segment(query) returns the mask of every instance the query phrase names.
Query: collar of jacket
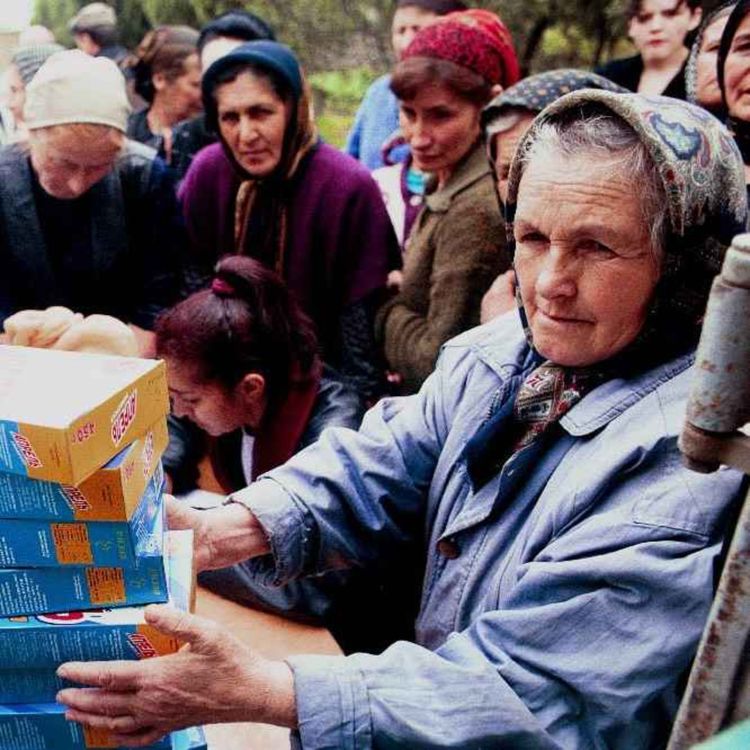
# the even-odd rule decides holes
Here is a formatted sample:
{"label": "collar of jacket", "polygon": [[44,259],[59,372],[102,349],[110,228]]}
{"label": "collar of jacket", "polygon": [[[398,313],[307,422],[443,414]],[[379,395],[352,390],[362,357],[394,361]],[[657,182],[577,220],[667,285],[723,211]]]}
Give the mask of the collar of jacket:
{"label": "collar of jacket", "polygon": [[[689,377],[688,371],[694,362],[695,352],[691,351],[630,378],[613,378],[589,393],[566,414],[561,418],[559,424],[570,436],[579,437],[589,435],[601,429],[639,401],[668,381],[679,376]],[[507,344],[505,339],[509,332],[508,325],[503,325],[498,331],[492,322],[475,330],[478,334],[484,329],[488,335],[478,336],[470,344],[477,358],[499,376],[502,384],[496,397],[493,401],[493,412],[510,398],[515,398],[511,382],[516,386],[538,363],[523,337],[520,321],[516,315],[515,333],[519,338],[519,346],[515,362],[509,361]],[[520,375],[521,379],[514,379],[513,375]]]}
{"label": "collar of jacket", "polygon": [[451,203],[456,195],[486,176],[490,174],[490,168],[481,139],[474,147],[469,154],[453,173],[443,187],[425,196],[425,205],[433,212],[447,212]]}

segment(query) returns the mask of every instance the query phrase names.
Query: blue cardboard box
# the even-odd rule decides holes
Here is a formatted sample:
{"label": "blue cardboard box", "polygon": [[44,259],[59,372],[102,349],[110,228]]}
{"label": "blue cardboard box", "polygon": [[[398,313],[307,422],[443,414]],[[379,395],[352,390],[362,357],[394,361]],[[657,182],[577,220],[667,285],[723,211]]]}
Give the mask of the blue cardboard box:
{"label": "blue cardboard box", "polygon": [[[127,750],[114,745],[106,732],[90,730],[77,723],[65,721],[65,708],[56,702],[48,704],[23,704],[0,706],[0,749],[5,750],[108,750]],[[146,750],[206,750],[205,736],[200,728],[193,728],[174,733],[147,747]]]}
{"label": "blue cardboard box", "polygon": [[0,568],[0,617],[50,613],[98,608],[122,607],[167,601],[168,591],[162,545],[164,533],[164,513],[156,513],[155,523],[152,532],[156,554],[140,557],[135,565],[127,567],[73,566]]}
{"label": "blue cardboard box", "polygon": [[126,521],[56,522],[24,518],[0,518],[0,567],[50,567],[62,565],[133,566],[141,558],[159,554],[160,545],[151,532],[162,505],[163,471],[160,465],[152,476],[131,519]]}

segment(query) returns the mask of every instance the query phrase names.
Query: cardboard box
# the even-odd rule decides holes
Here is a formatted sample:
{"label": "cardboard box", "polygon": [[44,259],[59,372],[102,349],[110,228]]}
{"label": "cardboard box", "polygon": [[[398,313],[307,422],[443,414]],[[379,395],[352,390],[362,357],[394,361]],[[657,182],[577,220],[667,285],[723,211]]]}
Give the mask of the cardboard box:
{"label": "cardboard box", "polygon": [[159,465],[159,460],[166,448],[169,440],[165,418],[161,417],[147,432],[125,448],[101,468],[76,487],[55,482],[36,480],[10,473],[0,473],[0,518],[24,518],[55,521],[125,521],[131,518],[151,478]]}
{"label": "cardboard box", "polygon": [[168,413],[169,405],[165,366],[161,361],[0,345],[0,471],[76,486],[117,454],[124,447],[146,432],[151,425]]}
{"label": "cardboard box", "polygon": [[[144,606],[113,609],[101,609],[26,616],[0,619],[0,684],[5,679],[3,672],[16,669],[53,671],[65,661],[81,661],[123,659],[133,660],[175,652],[180,646],[176,640],[162,635],[144,622]],[[194,602],[193,531],[168,531],[165,537],[166,564],[169,583],[169,603],[182,611],[192,611]],[[1,697],[0,702],[21,702]]]}
{"label": "cardboard box", "polygon": [[[107,732],[97,730],[85,729],[78,723],[65,721],[64,707],[55,703],[50,704],[27,704],[0,706],[0,748],[6,750],[127,750],[111,743]],[[176,732],[147,747],[146,750],[206,750],[205,738],[200,727]]]}
{"label": "cardboard box", "polygon": [[31,519],[0,519],[0,567],[46,567],[62,565],[133,566],[142,558],[160,554],[161,544],[152,534],[157,515],[162,512],[163,471],[159,468],[152,477],[131,520],[114,522],[97,521],[87,522],[55,522]]}
{"label": "cardboard box", "polygon": [[[0,617],[5,617],[106,607],[130,606],[167,601],[167,585],[164,559],[162,553],[140,558],[134,567],[65,566],[28,568],[0,568]],[[155,544],[160,545],[164,531],[164,513],[158,513],[154,530]]]}

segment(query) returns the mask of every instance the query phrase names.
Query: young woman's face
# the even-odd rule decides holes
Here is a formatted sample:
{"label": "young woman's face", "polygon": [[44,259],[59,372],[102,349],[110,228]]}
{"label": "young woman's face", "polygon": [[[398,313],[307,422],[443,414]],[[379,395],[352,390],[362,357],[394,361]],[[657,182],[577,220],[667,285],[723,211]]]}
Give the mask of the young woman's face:
{"label": "young woman's face", "polygon": [[628,34],[646,63],[668,60],[684,49],[684,40],[687,33],[698,26],[701,16],[700,8],[692,10],[684,0],[642,0],[639,12],[629,21]]}
{"label": "young woman's face", "polygon": [[481,107],[459,96],[442,84],[433,84],[421,88],[413,99],[400,101],[400,123],[402,131],[410,147],[415,167],[422,171],[436,173],[452,169],[470,150],[476,142],[480,132],[480,119]]}
{"label": "young woman's face", "polygon": [[291,116],[291,107],[278,96],[267,80],[244,71],[233,81],[218,86],[215,93],[217,104],[219,129],[223,138],[240,166],[254,177],[261,178],[269,175],[276,169],[282,158],[286,128]]}
{"label": "young woman's face", "polygon": [[8,67],[7,78],[8,96],[7,101],[8,107],[17,123],[23,122],[23,109],[25,101],[25,85],[20,75],[16,66],[13,64]]}
{"label": "young woman's face", "polygon": [[177,359],[170,358],[166,360],[172,412],[175,416],[188,418],[211,436],[220,436],[240,428],[247,424],[244,401],[239,390],[230,390],[216,381],[204,381],[198,377],[198,370],[193,366]]}

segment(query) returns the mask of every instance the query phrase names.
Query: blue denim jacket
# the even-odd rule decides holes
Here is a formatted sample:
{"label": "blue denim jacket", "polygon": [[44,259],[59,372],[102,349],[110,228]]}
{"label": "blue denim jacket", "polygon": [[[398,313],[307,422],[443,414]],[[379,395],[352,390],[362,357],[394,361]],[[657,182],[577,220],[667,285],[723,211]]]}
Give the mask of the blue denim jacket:
{"label": "blue denim jacket", "polygon": [[359,432],[332,428],[318,442],[234,497],[256,513],[269,536],[273,553],[255,561],[255,573],[268,582],[282,583],[299,576],[352,565],[368,566],[404,545],[427,545],[427,560],[416,643],[398,642],[380,655],[292,657],[302,748],[611,748],[637,750],[664,745],[678,702],[682,675],[689,666],[708,610],[728,512],[744,486],[741,474],[729,469],[703,476],[683,469],[675,441],[684,418],[692,358],[687,355],[630,380],[612,380],[590,393],[561,420],[564,434],[537,464],[524,468],[523,452],[482,487],[474,488],[468,476],[464,447],[486,419],[512,397],[531,362],[517,317],[512,313],[455,339],[444,347],[436,369],[416,396],[383,401],[368,413]]}

